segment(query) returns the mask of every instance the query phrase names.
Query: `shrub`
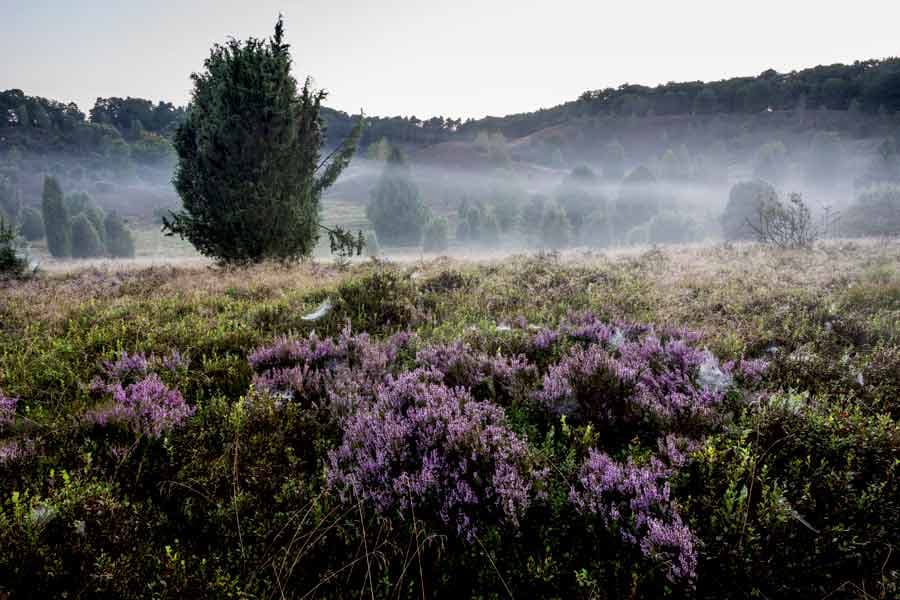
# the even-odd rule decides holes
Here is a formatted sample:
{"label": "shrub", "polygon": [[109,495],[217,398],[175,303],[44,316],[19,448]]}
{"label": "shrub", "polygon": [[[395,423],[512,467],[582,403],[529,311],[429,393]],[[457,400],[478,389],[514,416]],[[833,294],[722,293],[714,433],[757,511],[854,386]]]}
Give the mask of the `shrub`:
{"label": "shrub", "polygon": [[866,188],[844,214],[839,223],[841,230],[850,235],[859,236],[893,236],[900,235],[900,184],[882,184]]}
{"label": "shrub", "polygon": [[422,200],[418,187],[411,177],[408,166],[399,150],[392,148],[391,155],[385,165],[381,178],[372,192],[372,196],[366,210],[367,217],[372,224],[381,243],[402,246],[419,245],[422,239],[423,229],[428,220],[429,212]]}
{"label": "shrub", "polygon": [[43,221],[45,226],[48,248],[52,256],[59,258],[71,256],[72,250],[70,217],[63,199],[62,191],[57,180],[52,177],[45,178],[42,200]]}
{"label": "shrub", "polygon": [[571,235],[571,226],[564,209],[555,203],[549,203],[545,205],[541,226],[541,242],[543,246],[550,248],[556,249],[565,247],[569,244]]}
{"label": "shrub", "polygon": [[448,247],[448,233],[449,225],[446,218],[441,217],[431,220],[425,230],[423,245],[423,250],[428,253],[438,253],[445,252]]}
{"label": "shrub", "polygon": [[22,214],[22,221],[20,230],[24,238],[28,241],[35,241],[45,238],[45,232],[44,222],[40,212],[32,207],[27,207]]}
{"label": "shrub", "polygon": [[639,466],[630,461],[625,464],[617,463],[606,454],[592,449],[579,471],[577,484],[570,493],[570,499],[580,513],[597,514],[607,528],[619,531],[623,541],[639,547],[645,557],[667,565],[667,575],[671,581],[692,580],[696,577],[698,560],[695,548],[695,537],[683,522],[673,504],[667,479],[671,472],[655,459],[646,466]]}
{"label": "shrub", "polygon": [[676,212],[668,210],[655,215],[648,224],[648,238],[651,243],[658,243],[675,244],[696,241],[699,236],[699,228],[696,222],[691,218]]}
{"label": "shrub", "polygon": [[114,211],[106,215],[104,224],[106,248],[110,256],[118,258],[133,258],[135,254],[135,246],[132,234],[123,221]]}
{"label": "shrub", "polygon": [[18,237],[10,226],[0,216],[0,279],[5,279],[7,278],[16,279],[24,276],[28,268],[28,259],[23,250],[22,244]]}
{"label": "shrub", "polygon": [[751,223],[759,228],[759,221],[760,211],[778,203],[777,193],[771,184],[759,180],[737,183],[731,189],[726,207],[721,218],[723,237],[729,241],[747,240],[755,238]]}
{"label": "shrub", "polygon": [[811,214],[800,193],[791,193],[786,203],[779,201],[765,205],[760,207],[757,218],[747,223],[758,242],[782,248],[810,248],[818,238],[820,234],[818,228],[813,224]]}
{"label": "shrub", "polygon": [[615,206],[616,231],[627,231],[650,220],[660,209],[661,197],[656,178],[646,167],[641,166],[630,172],[623,182]]}
{"label": "shrub", "polygon": [[491,403],[474,401],[466,391],[429,382],[428,372],[414,371],[386,381],[377,391],[375,402],[347,418],[343,425],[343,443],[330,453],[329,486],[337,490],[346,502],[363,500],[373,505],[378,512],[389,515],[399,513],[405,520],[419,518],[445,525],[469,541],[474,541],[483,525],[506,524],[517,525],[530,503],[534,477],[526,444],[507,428],[503,411]]}
{"label": "shrub", "polygon": [[377,235],[374,231],[371,231],[366,234],[365,243],[365,250],[366,256],[373,258],[378,257],[380,253],[380,248]]}
{"label": "shrub", "polygon": [[93,224],[84,213],[78,215],[72,220],[71,227],[71,244],[72,250],[71,254],[73,258],[89,258],[105,255],[105,249],[98,233]]}

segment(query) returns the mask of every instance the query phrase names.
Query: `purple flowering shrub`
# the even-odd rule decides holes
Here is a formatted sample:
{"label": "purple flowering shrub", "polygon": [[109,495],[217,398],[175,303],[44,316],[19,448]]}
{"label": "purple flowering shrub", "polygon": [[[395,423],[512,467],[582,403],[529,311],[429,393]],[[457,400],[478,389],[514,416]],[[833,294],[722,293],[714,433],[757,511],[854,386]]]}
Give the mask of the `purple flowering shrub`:
{"label": "purple flowering shrub", "polygon": [[707,422],[715,418],[727,393],[735,388],[735,379],[748,383],[757,381],[767,366],[761,360],[721,363],[710,353],[697,347],[700,336],[695,332],[673,329],[656,330],[646,326],[623,324],[611,326],[601,322],[588,313],[573,316],[556,331],[543,329],[534,336],[534,347],[546,348],[560,340],[574,342],[556,365],[551,366],[544,375],[542,388],[536,393],[536,399],[552,412],[584,422],[607,424],[648,420],[672,428]]}
{"label": "purple flowering shrub", "polygon": [[638,548],[646,558],[665,564],[670,581],[691,580],[696,576],[697,560],[694,536],[681,519],[672,500],[668,479],[671,471],[655,458],[646,465],[637,465],[630,460],[625,463],[617,462],[605,453],[593,449],[579,470],[577,484],[570,490],[570,498],[579,513],[597,515],[606,527],[617,531],[623,541]]}
{"label": "purple flowering shrub", "polygon": [[137,435],[159,438],[169,431],[179,426],[196,412],[177,389],[170,388],[160,377],[157,371],[177,371],[185,367],[186,359],[176,352],[160,357],[123,352],[117,360],[106,362],[102,365],[102,375],[94,379],[91,385],[92,393],[109,401],[106,405],[88,412],[85,417],[88,422],[104,427],[110,424],[122,424]]}
{"label": "purple flowering shrub", "polygon": [[15,419],[16,407],[18,402],[17,398],[6,396],[1,389],[0,392],[0,432],[2,432],[14,423]]}
{"label": "purple flowering shrub", "polygon": [[535,471],[530,459],[527,444],[506,426],[504,410],[492,403],[477,401],[463,388],[435,383],[436,371],[420,369],[387,379],[378,389],[373,403],[360,409],[343,422],[343,443],[329,453],[328,484],[346,501],[364,500],[382,514],[398,513],[405,519],[437,519],[469,541],[475,540],[480,524],[503,522],[516,525],[530,503],[532,490],[541,473]]}
{"label": "purple flowering shrub", "polygon": [[[548,520],[570,514],[592,519],[650,562],[662,565],[669,581],[690,584],[697,572],[696,538],[679,514],[668,480],[688,463],[702,436],[721,424],[727,397],[758,380],[767,366],[758,360],[723,364],[699,345],[699,335],[690,331],[624,323],[606,324],[587,312],[570,316],[557,328],[534,328],[519,319],[513,325],[451,343],[425,344],[407,332],[381,342],[346,329],[336,338],[280,338],[250,354],[254,392],[273,406],[320,415],[321,425],[334,431],[339,443],[327,453],[326,485],[342,503],[356,503],[383,516],[421,520],[449,530],[471,543],[483,529],[499,525],[520,528],[527,510],[550,510]],[[531,417],[534,413],[566,417],[582,429],[582,442],[551,442],[538,453],[530,449],[525,434],[547,435]],[[556,430],[557,420],[543,420],[544,429]],[[511,422],[503,405],[516,417]],[[629,457],[618,462],[611,455]]]}
{"label": "purple flowering shrub", "polygon": [[491,399],[504,402],[517,393],[536,373],[536,368],[523,355],[509,356],[490,356],[473,348],[464,342],[460,341],[448,344],[436,344],[420,349],[415,356],[416,366],[433,370],[440,373],[444,384],[451,387],[463,386],[467,388],[479,399]]}
{"label": "purple flowering shrub", "polygon": [[337,339],[319,339],[313,332],[308,338],[298,340],[282,338],[267,346],[259,348],[250,354],[249,361],[254,371],[253,388],[257,392],[283,400],[331,409],[339,416],[347,414],[361,401],[371,399],[375,386],[402,361],[402,355],[412,344],[414,337],[409,331],[396,334],[383,343],[375,342],[365,333],[355,335],[346,327]]}

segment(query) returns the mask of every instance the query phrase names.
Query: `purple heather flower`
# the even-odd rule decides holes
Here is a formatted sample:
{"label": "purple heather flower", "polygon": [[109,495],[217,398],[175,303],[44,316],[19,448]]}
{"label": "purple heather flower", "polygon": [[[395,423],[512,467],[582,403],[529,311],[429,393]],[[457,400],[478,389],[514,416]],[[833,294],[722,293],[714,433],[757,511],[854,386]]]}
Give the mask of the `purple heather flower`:
{"label": "purple heather flower", "polygon": [[0,390],[0,431],[3,431],[7,427],[12,425],[15,421],[16,406],[19,399],[7,396]]}
{"label": "purple heather flower", "polygon": [[622,464],[603,452],[591,450],[579,473],[577,485],[570,491],[570,500],[581,514],[596,514],[606,526],[618,530],[624,542],[638,546],[645,557],[662,562],[668,566],[667,575],[671,580],[692,580],[696,574],[697,559],[693,534],[682,522],[670,498],[670,489],[667,479],[671,471],[659,461],[653,458],[648,465],[638,466],[631,462]]}
{"label": "purple heather flower", "polygon": [[374,403],[362,406],[343,422],[343,443],[329,453],[328,483],[346,502],[359,498],[371,503],[379,513],[397,512],[404,518],[435,517],[467,540],[473,541],[480,525],[486,522],[505,522],[515,525],[530,503],[530,493],[537,474],[531,470],[527,445],[506,427],[504,411],[495,404],[475,401],[465,389],[436,383],[441,374],[433,369],[418,369],[395,377],[389,376],[378,388]]}
{"label": "purple heather flower", "polygon": [[154,373],[142,380],[124,387],[120,384],[111,385],[109,389],[113,402],[111,406],[87,413],[87,420],[101,426],[111,423],[124,423],[135,433],[157,438],[177,426],[194,414],[195,409],[186,403],[180,392],[168,388]]}

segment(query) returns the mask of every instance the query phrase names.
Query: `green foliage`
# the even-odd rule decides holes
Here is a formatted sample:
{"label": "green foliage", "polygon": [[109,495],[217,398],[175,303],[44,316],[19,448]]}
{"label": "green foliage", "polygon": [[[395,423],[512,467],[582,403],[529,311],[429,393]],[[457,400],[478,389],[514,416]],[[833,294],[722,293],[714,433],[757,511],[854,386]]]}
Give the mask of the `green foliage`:
{"label": "green foliage", "polygon": [[35,241],[45,238],[45,229],[42,215],[40,211],[32,207],[27,207],[22,213],[20,229],[22,234],[27,241]]}
{"label": "green foliage", "polygon": [[618,198],[616,199],[614,212],[617,231],[627,231],[639,225],[643,225],[659,212],[662,202],[661,193],[655,176],[645,167],[641,166],[631,172],[625,179],[621,187]]}
{"label": "green foliage", "polygon": [[380,252],[380,247],[378,241],[377,234],[373,231],[371,231],[366,234],[365,243],[365,255],[371,258],[379,257]]}
{"label": "green foliage", "polygon": [[202,73],[195,74],[191,110],[175,136],[175,147],[179,160],[174,183],[183,203],[183,209],[163,222],[169,233],[185,237],[203,254],[228,263],[254,262],[266,259],[290,260],[311,254],[318,238],[320,198],[323,190],[332,185],[354,154],[362,125],[324,162],[319,155],[325,140],[320,107],[326,92],[313,90],[308,79],[298,93],[297,83],[291,74],[292,61],[288,46],[284,41],[283,24],[280,18],[270,41],[251,38],[244,42],[234,39],[213,48]]}
{"label": "green foliage", "polygon": [[135,246],[133,236],[123,220],[116,212],[111,212],[106,215],[104,222],[105,240],[106,249],[109,255],[115,258],[133,258],[135,254]]}
{"label": "green foliage", "polygon": [[28,267],[28,262],[27,257],[23,256],[21,244],[15,232],[2,216],[0,216],[0,279],[16,279],[25,275]]}
{"label": "green foliage", "polygon": [[366,210],[367,217],[372,224],[382,244],[401,246],[419,245],[422,239],[423,229],[429,218],[429,211],[422,200],[419,189],[412,179],[410,170],[399,150],[393,149],[376,186],[372,191],[372,196]]}
{"label": "green foliage", "polygon": [[754,232],[752,225],[760,227],[759,218],[760,212],[764,207],[776,204],[778,200],[776,191],[769,183],[757,180],[736,183],[732,188],[729,195],[729,199],[721,218],[722,231],[724,239],[731,241],[754,239]]}
{"label": "green foliage", "polygon": [[696,222],[686,215],[670,210],[664,210],[653,217],[647,225],[648,240],[652,243],[674,244],[691,242],[699,240],[699,228]]}
{"label": "green foliage", "polygon": [[557,203],[565,212],[572,228],[573,235],[579,236],[588,216],[597,210],[606,210],[607,201],[597,189],[598,180],[595,174],[589,167],[582,165],[575,168],[562,183],[557,193]]}
{"label": "green foliage", "polygon": [[541,242],[543,246],[553,249],[558,249],[563,248],[569,245],[571,238],[571,225],[564,209],[556,203],[548,203],[545,207],[541,227]]}
{"label": "green foliage", "polygon": [[73,258],[89,258],[101,256],[105,255],[105,248],[98,232],[95,226],[88,216],[84,213],[80,213],[73,218],[71,222],[71,254]]}
{"label": "green foliage", "polygon": [[424,252],[429,253],[438,253],[445,252],[449,246],[448,237],[449,225],[448,220],[444,217],[439,217],[431,220],[425,229],[423,245]]}
{"label": "green foliage", "polygon": [[158,134],[146,132],[142,132],[139,139],[132,144],[131,149],[131,154],[135,161],[139,163],[154,166],[167,166],[171,164],[175,157],[175,151],[171,141]]}
{"label": "green foliage", "polygon": [[57,180],[52,177],[47,177],[44,182],[42,201],[42,212],[46,233],[48,248],[52,256],[59,258],[71,256],[72,252],[71,227],[69,213],[63,199],[63,193]]}
{"label": "green foliage", "polygon": [[852,205],[846,210],[839,223],[839,229],[846,234],[857,236],[893,236],[900,235],[900,184],[882,184],[872,186],[862,191]]}
{"label": "green foliage", "polygon": [[383,161],[387,161],[391,155],[392,149],[391,144],[382,136],[377,142],[370,144],[366,150],[366,158],[370,160]]}

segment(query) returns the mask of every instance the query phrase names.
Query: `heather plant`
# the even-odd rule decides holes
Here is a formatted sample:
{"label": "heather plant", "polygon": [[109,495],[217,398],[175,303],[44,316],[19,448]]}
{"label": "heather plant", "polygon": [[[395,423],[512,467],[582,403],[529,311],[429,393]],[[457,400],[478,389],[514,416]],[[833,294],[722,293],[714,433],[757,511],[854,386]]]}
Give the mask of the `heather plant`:
{"label": "heather plant", "polygon": [[12,425],[15,421],[16,406],[18,402],[17,398],[10,397],[4,394],[2,390],[0,390],[0,433]]}
{"label": "heather plant", "polygon": [[117,360],[102,363],[102,375],[92,382],[90,391],[108,401],[106,405],[89,411],[86,415],[86,421],[103,427],[112,424],[123,425],[137,435],[158,438],[177,427],[194,414],[195,409],[187,403],[180,392],[167,386],[155,371],[167,370],[173,373],[184,367],[184,358],[177,351],[163,357],[149,356],[139,353],[134,354],[122,353]]}
{"label": "heather plant", "polygon": [[630,461],[624,464],[615,461],[605,453],[592,450],[579,470],[578,481],[570,493],[570,499],[580,513],[597,515],[607,527],[618,531],[625,543],[639,547],[642,554],[649,559],[665,564],[668,576],[672,581],[689,580],[696,578],[697,558],[694,536],[681,519],[672,501],[670,487],[667,480],[670,471],[654,458],[648,465],[640,466]]}
{"label": "heather plant", "polygon": [[346,502],[367,501],[381,514],[399,514],[404,520],[423,519],[441,524],[473,543],[483,526],[517,525],[531,501],[536,483],[542,476],[532,468],[526,442],[507,428],[503,409],[490,403],[476,401],[462,388],[452,388],[431,382],[432,376],[427,370],[417,370],[389,379],[378,388],[375,401],[347,418],[343,425],[343,440],[341,446],[329,453],[329,486],[339,492]]}
{"label": "heather plant", "polygon": [[181,393],[166,386],[157,375],[152,374],[137,382],[124,386],[117,384],[107,387],[106,392],[112,397],[111,405],[89,412],[86,417],[88,421],[97,425],[122,424],[137,435],[159,438],[169,431],[181,425],[183,421],[193,415],[195,409],[186,403]]}

